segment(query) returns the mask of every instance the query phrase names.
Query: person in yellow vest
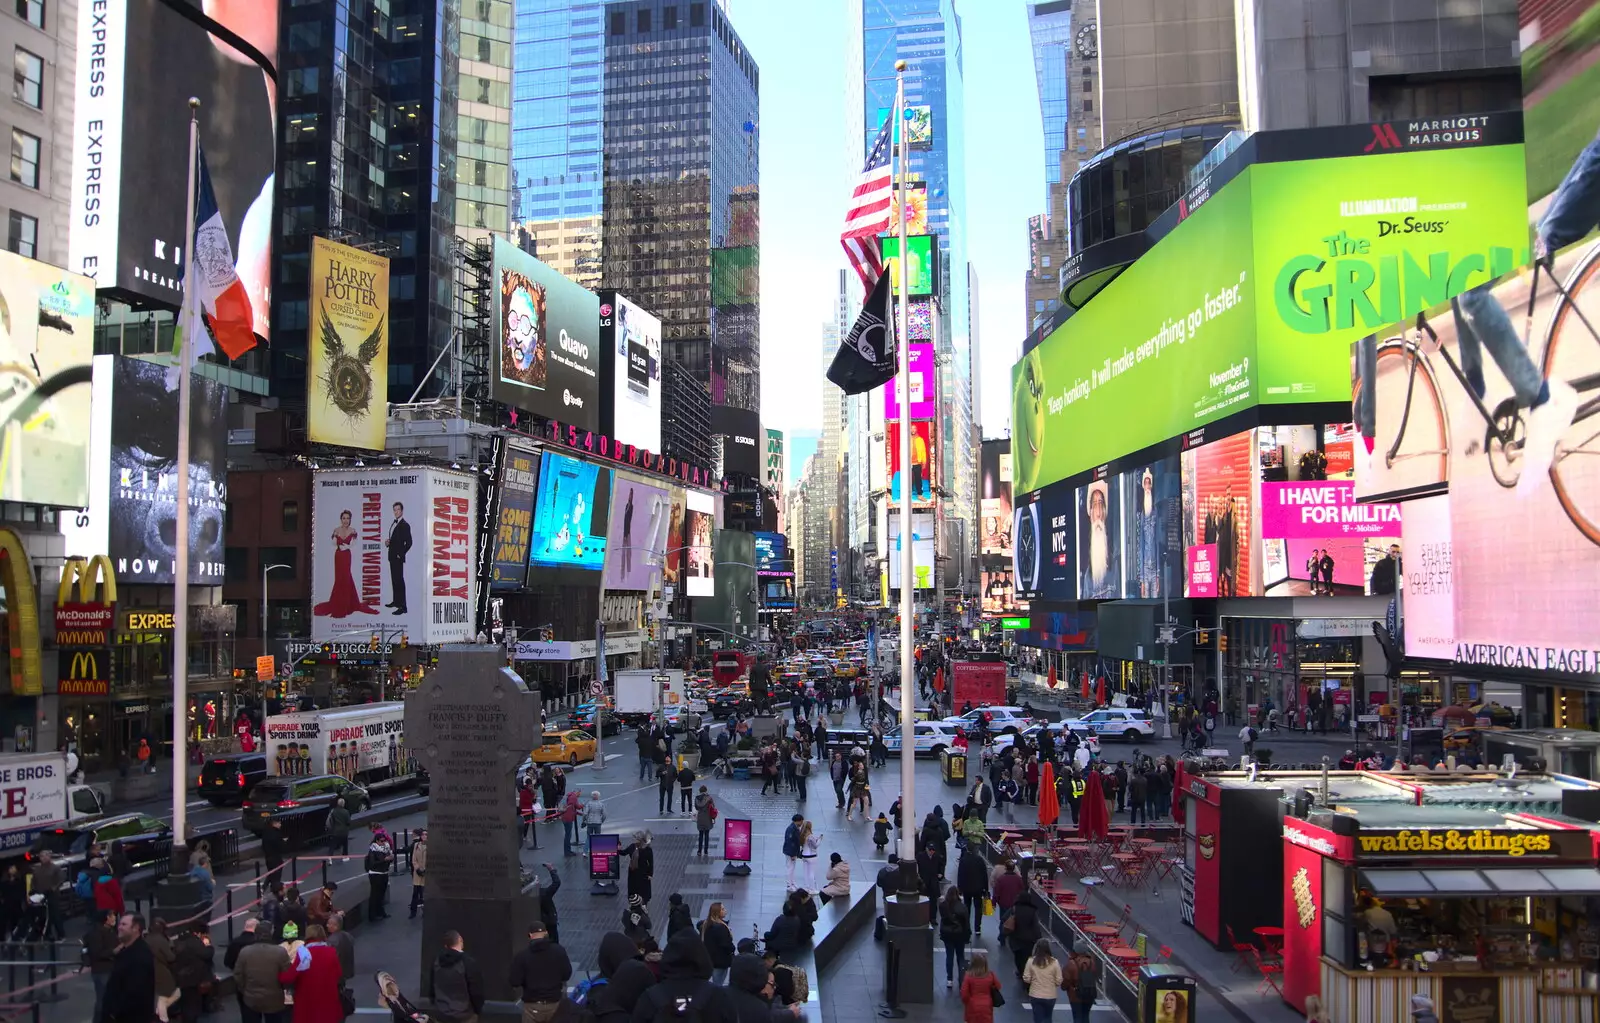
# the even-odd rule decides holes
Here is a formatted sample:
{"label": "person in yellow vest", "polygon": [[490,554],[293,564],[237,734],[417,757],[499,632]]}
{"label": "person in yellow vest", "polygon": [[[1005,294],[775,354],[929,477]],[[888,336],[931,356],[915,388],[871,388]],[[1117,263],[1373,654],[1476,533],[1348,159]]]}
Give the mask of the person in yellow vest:
{"label": "person in yellow vest", "polygon": [[1086,786],[1078,767],[1073,767],[1069,775],[1067,799],[1074,825],[1078,825],[1081,804],[1085,792]]}

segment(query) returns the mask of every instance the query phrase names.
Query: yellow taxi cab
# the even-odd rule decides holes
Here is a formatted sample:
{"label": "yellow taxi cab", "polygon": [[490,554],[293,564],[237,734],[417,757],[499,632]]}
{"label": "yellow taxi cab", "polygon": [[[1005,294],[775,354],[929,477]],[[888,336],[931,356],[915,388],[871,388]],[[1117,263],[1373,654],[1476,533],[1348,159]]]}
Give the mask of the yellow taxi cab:
{"label": "yellow taxi cab", "polygon": [[592,733],[579,729],[543,733],[543,744],[530,752],[531,760],[536,763],[554,763],[565,762],[571,767],[582,761],[591,761],[596,757],[597,743]]}

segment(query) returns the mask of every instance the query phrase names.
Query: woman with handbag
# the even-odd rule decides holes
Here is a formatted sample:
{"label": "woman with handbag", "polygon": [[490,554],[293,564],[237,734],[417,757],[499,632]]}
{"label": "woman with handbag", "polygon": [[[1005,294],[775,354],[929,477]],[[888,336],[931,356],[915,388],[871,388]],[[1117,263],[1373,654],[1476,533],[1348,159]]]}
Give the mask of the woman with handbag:
{"label": "woman with handbag", "polygon": [[964,1023],[994,1023],[994,1009],[1005,1004],[998,980],[989,968],[988,953],[984,950],[979,949],[973,951],[960,988],[960,996],[964,1009]]}
{"label": "woman with handbag", "polygon": [[965,950],[972,937],[972,930],[968,920],[968,912],[959,887],[951,885],[938,905],[939,915],[939,934],[945,949],[945,961],[947,980],[947,989],[953,987],[958,974],[964,976],[966,968]]}

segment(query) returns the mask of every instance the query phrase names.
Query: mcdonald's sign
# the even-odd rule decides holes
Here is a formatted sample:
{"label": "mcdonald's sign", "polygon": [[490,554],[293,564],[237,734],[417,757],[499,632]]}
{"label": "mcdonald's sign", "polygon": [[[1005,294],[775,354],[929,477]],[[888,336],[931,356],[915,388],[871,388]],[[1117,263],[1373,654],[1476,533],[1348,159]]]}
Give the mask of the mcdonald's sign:
{"label": "mcdonald's sign", "polygon": [[109,651],[105,649],[63,649],[58,653],[62,670],[57,691],[62,695],[102,696],[109,694]]}
{"label": "mcdonald's sign", "polygon": [[89,558],[73,557],[66,559],[62,566],[55,611],[56,640],[59,647],[103,647],[108,644],[114,621],[114,607],[116,600],[116,581],[112,563],[106,555],[97,555]]}
{"label": "mcdonald's sign", "polygon": [[38,603],[30,560],[18,535],[10,529],[0,529],[0,588],[4,589],[8,611],[6,618],[6,643],[9,653],[11,695],[34,696],[43,694]]}

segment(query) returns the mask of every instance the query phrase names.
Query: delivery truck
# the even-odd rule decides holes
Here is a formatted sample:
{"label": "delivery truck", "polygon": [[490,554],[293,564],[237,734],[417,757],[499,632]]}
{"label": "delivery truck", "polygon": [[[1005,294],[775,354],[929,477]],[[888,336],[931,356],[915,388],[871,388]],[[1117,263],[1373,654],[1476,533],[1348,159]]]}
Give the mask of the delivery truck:
{"label": "delivery truck", "polygon": [[[614,712],[624,724],[633,727],[654,715],[676,708],[681,709],[688,704],[685,688],[684,672],[680,669],[627,669],[614,672],[615,700]],[[706,709],[703,704],[695,708],[702,713]]]}
{"label": "delivery truck", "polygon": [[19,856],[26,852],[43,832],[94,819],[104,815],[107,801],[102,793],[86,785],[70,784],[65,753],[0,754],[0,857]]}
{"label": "delivery truck", "polygon": [[289,777],[337,775],[371,789],[426,779],[419,765],[406,746],[404,731],[404,704],[400,700],[269,716],[266,722],[267,769],[270,776]]}

